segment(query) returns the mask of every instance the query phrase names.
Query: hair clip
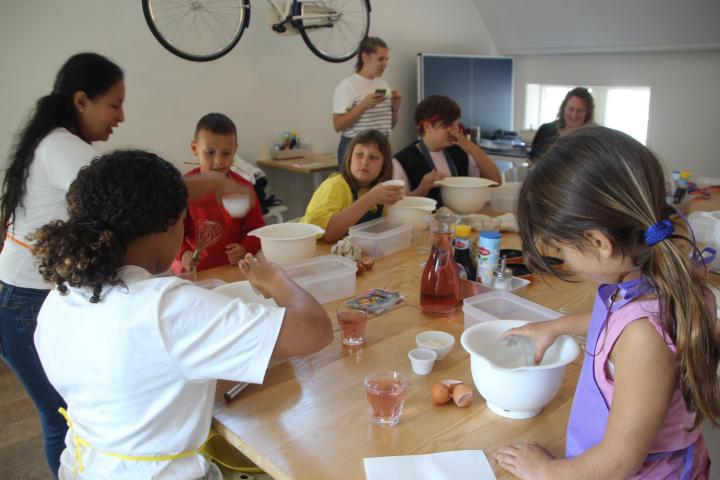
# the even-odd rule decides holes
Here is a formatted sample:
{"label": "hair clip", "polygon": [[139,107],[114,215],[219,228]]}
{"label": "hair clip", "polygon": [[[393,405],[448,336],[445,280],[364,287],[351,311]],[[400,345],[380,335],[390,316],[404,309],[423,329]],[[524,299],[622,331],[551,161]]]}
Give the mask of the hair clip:
{"label": "hair clip", "polygon": [[652,246],[670,237],[674,232],[674,226],[670,220],[664,219],[648,227],[644,234],[644,241],[647,246]]}

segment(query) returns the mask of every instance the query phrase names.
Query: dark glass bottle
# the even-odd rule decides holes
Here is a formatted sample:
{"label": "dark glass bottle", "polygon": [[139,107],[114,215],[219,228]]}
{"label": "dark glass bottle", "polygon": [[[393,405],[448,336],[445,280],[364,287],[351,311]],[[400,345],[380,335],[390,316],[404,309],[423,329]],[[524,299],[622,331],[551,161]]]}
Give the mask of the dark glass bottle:
{"label": "dark glass bottle", "polygon": [[457,225],[455,231],[454,250],[455,248],[454,258],[456,263],[461,266],[465,274],[465,278],[475,281],[476,276],[476,270],[472,262],[471,253],[471,240],[470,242],[471,229],[471,225]]}

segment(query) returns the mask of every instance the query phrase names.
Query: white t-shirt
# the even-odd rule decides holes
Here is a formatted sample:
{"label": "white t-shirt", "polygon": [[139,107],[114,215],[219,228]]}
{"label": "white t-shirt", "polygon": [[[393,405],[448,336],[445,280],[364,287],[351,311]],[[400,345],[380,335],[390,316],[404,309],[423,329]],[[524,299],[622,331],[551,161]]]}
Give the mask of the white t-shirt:
{"label": "white t-shirt", "polygon": [[[26,237],[40,227],[56,219],[66,220],[68,216],[65,197],[71,183],[75,179],[80,168],[89,164],[98,153],[92,146],[63,128],[57,128],[40,141],[35,150],[26,185],[26,192],[22,200],[24,208],[16,209],[13,222],[8,233],[26,245],[30,244]],[[45,289],[52,287],[42,279],[38,272],[33,257],[28,249],[7,238],[0,256],[0,280],[8,284],[26,288]]]}
{"label": "white t-shirt", "polygon": [[388,83],[380,77],[369,79],[356,73],[341,81],[335,89],[333,100],[333,114],[344,114],[365,98],[369,93],[373,93],[378,89],[386,89],[385,99],[376,106],[365,111],[350,128],[342,131],[342,135],[351,138],[368,129],[376,129],[389,136],[392,129],[391,89]]}
{"label": "white t-shirt", "polygon": [[[64,399],[76,433],[95,448],[82,448],[83,472],[78,474],[78,479],[165,479],[191,479],[203,477],[209,462],[201,455],[160,462],[127,461],[101,454],[97,450],[129,455],[154,456],[180,453],[197,449],[207,438],[211,421],[216,382],[218,378],[255,383],[262,382],[283,321],[285,309],[241,302],[225,295],[203,289],[176,277],[155,277],[139,266],[125,266],[118,271],[125,285],[104,286],[99,304],[89,303],[90,291],[73,288],[64,296],[56,289],[51,291],[39,314],[35,342],[43,367],[50,381]],[[60,478],[71,478],[75,460],[72,434],[69,430],[65,440],[66,447],[61,456]]]}
{"label": "white t-shirt", "polygon": [[[442,150],[433,152],[429,152],[437,171],[447,176],[453,176],[445,156]],[[408,195],[411,190],[407,174],[398,160],[393,157],[393,179],[401,179],[404,183],[404,194]],[[468,176],[473,177],[481,177],[481,172],[474,158],[468,154]]]}

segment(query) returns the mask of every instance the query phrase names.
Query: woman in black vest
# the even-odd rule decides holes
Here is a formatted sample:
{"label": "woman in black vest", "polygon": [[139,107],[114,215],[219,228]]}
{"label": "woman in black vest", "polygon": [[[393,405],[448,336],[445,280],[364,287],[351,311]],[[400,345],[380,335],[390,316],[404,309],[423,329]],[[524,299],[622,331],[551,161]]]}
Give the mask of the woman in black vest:
{"label": "woman in black vest", "polygon": [[469,140],[464,134],[460,124],[461,110],[458,104],[448,97],[440,95],[431,95],[422,100],[416,107],[414,117],[420,139],[395,154],[393,161],[393,178],[405,181],[406,195],[430,197],[438,201],[438,207],[443,206],[439,188],[433,187],[434,182],[448,176],[468,176],[483,177],[501,183],[500,172],[495,164],[478,145]]}

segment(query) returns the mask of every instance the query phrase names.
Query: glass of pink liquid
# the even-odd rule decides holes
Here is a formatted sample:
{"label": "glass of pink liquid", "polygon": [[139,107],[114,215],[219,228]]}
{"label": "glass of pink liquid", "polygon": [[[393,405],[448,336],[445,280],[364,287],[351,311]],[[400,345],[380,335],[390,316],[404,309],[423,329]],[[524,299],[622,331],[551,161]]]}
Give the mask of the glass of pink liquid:
{"label": "glass of pink liquid", "polygon": [[392,426],[398,423],[402,414],[404,400],[407,384],[407,379],[402,375],[395,371],[387,371],[365,377],[364,383],[369,404],[369,419],[371,423],[382,426]]}
{"label": "glass of pink liquid", "polygon": [[360,345],[364,343],[368,317],[368,310],[352,309],[346,306],[338,307],[336,312],[337,320],[341,332],[343,345]]}

